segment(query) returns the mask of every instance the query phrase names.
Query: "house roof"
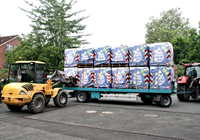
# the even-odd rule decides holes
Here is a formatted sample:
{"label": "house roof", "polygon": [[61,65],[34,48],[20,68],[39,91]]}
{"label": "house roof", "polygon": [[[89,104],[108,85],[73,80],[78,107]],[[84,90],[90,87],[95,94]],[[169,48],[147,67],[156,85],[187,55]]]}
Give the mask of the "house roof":
{"label": "house roof", "polygon": [[14,39],[20,36],[18,35],[11,35],[13,36],[8,36],[0,37],[0,46],[4,45],[4,44],[8,43]]}

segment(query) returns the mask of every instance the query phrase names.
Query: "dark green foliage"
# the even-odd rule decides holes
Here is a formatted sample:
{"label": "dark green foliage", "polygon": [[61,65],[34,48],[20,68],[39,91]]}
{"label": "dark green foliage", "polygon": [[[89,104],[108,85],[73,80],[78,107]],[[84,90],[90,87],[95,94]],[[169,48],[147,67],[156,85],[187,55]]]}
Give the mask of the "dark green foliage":
{"label": "dark green foliage", "polygon": [[[19,56],[22,57],[22,60],[33,60],[42,61],[46,62],[46,68],[47,72],[57,70],[55,69],[64,70],[64,50],[68,48],[78,48],[83,44],[87,44],[86,40],[82,39],[85,35],[82,34],[86,26],[81,24],[82,21],[88,17],[75,18],[76,15],[84,11],[83,10],[76,12],[71,12],[72,8],[76,1],[72,0],[68,3],[65,2],[65,0],[37,0],[41,3],[40,6],[36,6],[29,2],[25,0],[26,3],[32,8],[30,11],[23,8],[19,8],[27,13],[29,18],[30,18],[32,22],[31,26],[33,31],[27,35],[23,35],[20,44],[17,48],[12,51],[9,51],[5,54],[7,63],[12,63],[18,60]],[[49,63],[52,65],[49,67]]]}

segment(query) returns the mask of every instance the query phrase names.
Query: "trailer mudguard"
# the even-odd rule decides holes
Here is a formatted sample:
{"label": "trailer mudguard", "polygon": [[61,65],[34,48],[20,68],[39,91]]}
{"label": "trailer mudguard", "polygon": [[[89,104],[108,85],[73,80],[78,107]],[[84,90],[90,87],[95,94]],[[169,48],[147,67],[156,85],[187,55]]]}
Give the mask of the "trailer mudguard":
{"label": "trailer mudguard", "polygon": [[188,86],[188,79],[190,79],[186,76],[181,76],[183,77],[179,77],[178,80],[178,84],[187,84]]}
{"label": "trailer mudguard", "polygon": [[91,92],[91,99],[99,99],[100,97],[100,92]]}

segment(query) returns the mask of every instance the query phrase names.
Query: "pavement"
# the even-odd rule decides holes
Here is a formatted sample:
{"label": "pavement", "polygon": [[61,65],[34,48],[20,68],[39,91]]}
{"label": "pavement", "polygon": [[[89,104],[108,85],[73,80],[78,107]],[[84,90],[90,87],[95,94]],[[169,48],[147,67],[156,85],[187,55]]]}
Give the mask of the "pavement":
{"label": "pavement", "polygon": [[75,98],[69,98],[68,105],[62,109],[55,106],[52,100],[49,105],[45,108],[44,112],[39,114],[30,114],[25,106],[20,112],[12,112],[8,110],[5,104],[0,104],[0,140],[6,139],[10,140],[15,139],[26,139],[30,140],[41,139],[46,139],[50,140],[57,139],[83,140],[88,139],[102,140],[103,139],[115,140],[130,139],[152,140],[185,139],[190,139],[199,140],[200,138],[199,134],[200,128],[200,108],[199,110],[200,102],[195,100],[191,100],[188,102],[179,102],[176,96],[172,96],[172,105],[168,108],[163,108],[159,107],[155,104],[150,105],[146,105],[140,101],[126,101],[104,100],[92,101],[85,103],[78,103]]}

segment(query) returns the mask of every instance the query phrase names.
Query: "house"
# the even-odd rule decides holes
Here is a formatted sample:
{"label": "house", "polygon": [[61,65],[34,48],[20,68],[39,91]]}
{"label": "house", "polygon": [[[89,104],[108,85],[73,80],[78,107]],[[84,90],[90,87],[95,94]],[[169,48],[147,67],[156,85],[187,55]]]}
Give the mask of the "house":
{"label": "house", "polygon": [[20,45],[20,40],[18,40],[19,35],[11,35],[13,36],[8,36],[0,37],[0,70],[3,68],[7,67],[6,63],[4,62],[6,58],[4,57],[3,56],[7,50],[11,50],[15,48],[19,45]]}

